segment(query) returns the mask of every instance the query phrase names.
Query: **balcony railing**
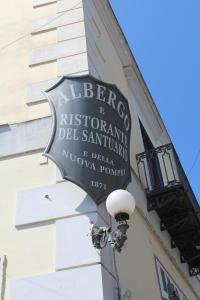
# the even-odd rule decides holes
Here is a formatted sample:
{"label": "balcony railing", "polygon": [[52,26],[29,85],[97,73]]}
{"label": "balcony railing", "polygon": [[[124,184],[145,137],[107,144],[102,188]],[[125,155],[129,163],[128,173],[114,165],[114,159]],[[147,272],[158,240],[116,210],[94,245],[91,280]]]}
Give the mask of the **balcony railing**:
{"label": "balcony railing", "polygon": [[136,155],[139,176],[147,195],[147,207],[149,211],[156,210],[161,220],[161,230],[168,230],[172,240],[171,243],[173,248],[178,247],[181,253],[181,261],[189,263],[190,275],[195,275],[200,274],[200,210],[199,205],[195,196],[175,150],[172,144],[167,144],[145,152]]}

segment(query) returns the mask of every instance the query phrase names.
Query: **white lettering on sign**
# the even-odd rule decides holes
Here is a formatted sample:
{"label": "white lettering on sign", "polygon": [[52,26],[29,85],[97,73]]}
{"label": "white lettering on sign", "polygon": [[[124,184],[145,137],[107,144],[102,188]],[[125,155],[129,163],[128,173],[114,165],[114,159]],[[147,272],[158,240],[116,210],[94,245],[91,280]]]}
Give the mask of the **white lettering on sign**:
{"label": "white lettering on sign", "polygon": [[68,99],[66,95],[61,91],[59,89],[58,94],[59,97],[58,98],[59,107],[60,107],[65,103],[69,102],[71,100],[69,99]]}
{"label": "white lettering on sign", "polygon": [[77,133],[77,129],[72,128],[68,127],[66,128],[60,127],[58,133],[58,140],[62,140],[64,139],[68,140],[72,140],[76,141],[79,140],[78,134]]}
{"label": "white lettering on sign", "polygon": [[97,188],[98,189],[102,189],[106,190],[107,189],[107,185],[104,183],[97,181],[91,181],[91,186]]}
{"label": "white lettering on sign", "polygon": [[66,152],[63,148],[62,154],[66,159],[70,159],[71,161],[76,163],[80,166],[83,166],[90,169],[94,171],[96,171],[96,169],[95,164],[90,161],[85,159],[67,151]]}
{"label": "white lettering on sign", "polygon": [[79,82],[79,85],[73,84],[69,84],[70,88],[68,91],[68,96],[65,96],[60,90],[59,93],[59,107],[65,104],[69,101],[83,98],[84,99],[91,99],[100,101],[104,102],[117,112],[119,116],[123,121],[124,123],[125,129],[127,132],[130,128],[130,119],[125,107],[122,101],[117,97],[116,93],[112,91],[109,87],[102,86],[98,84],[94,84],[89,82]]}
{"label": "white lettering on sign", "polygon": [[83,84],[84,86],[84,97],[87,98],[93,98],[94,93],[93,92],[93,87],[92,83],[85,83]]}
{"label": "white lettering on sign", "polygon": [[110,165],[114,166],[114,163],[112,159],[109,159],[109,157],[106,157],[98,153],[93,153],[91,154],[91,158],[92,158],[107,164]]}
{"label": "white lettering on sign", "polygon": [[115,138],[119,141],[127,148],[128,148],[128,139],[126,134],[120,129],[116,126],[104,120],[94,117],[88,115],[74,114],[61,114],[60,125],[63,126],[82,126],[87,128],[89,127],[92,129],[98,130],[111,136]]}
{"label": "white lettering on sign", "polygon": [[97,95],[96,99],[101,101],[105,102],[106,100],[104,96],[105,95],[106,87],[102,86],[98,84],[97,85]]}
{"label": "white lettering on sign", "polygon": [[[95,144],[108,149],[121,157],[127,162],[128,160],[128,138],[124,132],[114,125],[104,120],[94,117],[86,115],[76,114],[61,114],[60,121],[60,125],[63,126],[58,128],[58,140],[71,140],[76,141],[80,140],[88,143]],[[93,130],[84,129],[78,130],[79,125],[80,126],[93,129]],[[71,125],[73,127],[67,127]],[[72,128],[76,126],[78,128]]]}

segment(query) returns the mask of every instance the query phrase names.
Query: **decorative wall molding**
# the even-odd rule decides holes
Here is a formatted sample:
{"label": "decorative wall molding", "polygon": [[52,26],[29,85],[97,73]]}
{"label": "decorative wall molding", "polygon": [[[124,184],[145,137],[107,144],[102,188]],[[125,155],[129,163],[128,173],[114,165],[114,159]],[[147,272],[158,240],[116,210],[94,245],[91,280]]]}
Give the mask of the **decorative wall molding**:
{"label": "decorative wall molding", "polygon": [[[108,226],[99,214],[99,210],[94,213],[83,214],[76,216],[72,218],[67,218],[56,221],[56,270],[60,270],[73,267],[79,265],[86,265],[90,263],[100,263],[104,265],[107,270],[115,277],[115,271],[113,257],[113,253],[112,248],[106,247],[100,251],[95,248],[92,243],[91,234],[91,230],[94,223],[96,223],[100,226]],[[73,227],[73,236],[71,233]],[[81,246],[81,252],[80,249],[80,244]]]}
{"label": "decorative wall molding", "polygon": [[75,9],[82,7],[82,1],[80,0],[81,1],[75,0],[69,0],[71,1],[67,0],[68,1],[64,0],[59,0],[57,6],[57,11],[58,13],[70,10]]}
{"label": "decorative wall molding", "polygon": [[88,63],[87,52],[76,55],[67,57],[59,59],[58,60],[57,62],[58,66],[58,76],[67,75],[73,74],[81,72],[88,71]]}
{"label": "decorative wall molding", "polygon": [[50,4],[57,2],[57,0],[33,0],[33,6],[34,8]]}
{"label": "decorative wall molding", "polygon": [[[95,249],[92,243],[91,235],[92,225],[98,221],[98,213],[91,213],[77,216],[72,218],[68,218],[56,221],[56,270],[59,270],[74,267],[78,265],[86,265],[92,263],[101,263],[101,259],[100,252]],[[80,252],[80,245],[82,249]],[[68,188],[68,193],[70,191]],[[73,234],[71,233],[73,229]]]}
{"label": "decorative wall molding", "polygon": [[58,42],[62,42],[63,41],[77,38],[85,36],[85,28],[84,23],[85,22],[81,21],[80,22],[67,25],[66,26],[58,27],[57,32],[57,36]]}
{"label": "decorative wall molding", "polygon": [[87,299],[104,300],[112,300],[116,299],[115,291],[117,290],[116,282],[112,276],[99,264],[92,265],[67,270],[48,274],[40,276],[29,277],[13,280],[11,282],[10,300],[37,300],[42,300],[46,299],[51,300],[62,300],[66,299],[73,300]]}
{"label": "decorative wall molding", "polygon": [[32,29],[32,34],[34,34],[42,32],[48,30],[56,29],[57,27],[75,23],[82,21],[83,21],[84,17],[83,16],[83,10],[82,8],[78,8],[78,9],[71,10],[66,12],[67,13],[61,13],[56,16],[52,16],[44,17],[38,19],[34,21],[33,20]]}
{"label": "decorative wall molding", "polygon": [[49,220],[53,220],[61,218],[68,216],[73,216],[85,213],[95,212],[97,208],[93,200],[88,196],[86,192],[76,185],[69,181],[64,182],[60,183],[43,187],[18,191],[17,195],[16,204],[16,221],[15,225],[18,226],[29,225],[34,223],[38,223],[45,222]]}
{"label": "decorative wall molding", "polygon": [[0,138],[1,142],[0,153],[0,158],[16,155],[27,152],[37,151],[46,147],[50,135],[51,127],[51,117],[44,118],[26,122],[2,126],[0,128]]}
{"label": "decorative wall molding", "polygon": [[[48,17],[43,17],[38,19],[33,22],[33,33],[39,33],[45,30],[57,29],[57,42],[43,47],[32,49],[30,55],[30,66],[33,67],[43,64],[54,62],[57,64],[57,76],[68,75],[80,75],[88,73],[88,64],[85,31],[85,25],[83,21],[83,14],[82,1],[72,0],[59,0],[57,3],[57,15]],[[26,104],[31,105],[46,102],[45,95],[41,92],[47,89],[55,83],[58,79],[54,79],[46,80],[30,84],[27,89],[27,97]],[[53,2],[49,0],[33,0],[34,7],[36,7],[51,3]]]}
{"label": "decorative wall molding", "polygon": [[27,99],[26,103],[29,104],[33,104],[44,101],[47,101],[44,94],[41,92],[46,90],[55,84],[58,80],[58,78],[55,78],[57,79],[53,79],[39,82],[29,85],[27,91]]}
{"label": "decorative wall molding", "polygon": [[85,37],[82,37],[70,40],[61,42],[56,44],[53,44],[48,46],[35,49],[32,50],[30,60],[30,64],[31,66],[43,63],[49,62],[55,60],[59,58],[75,55],[81,53],[86,52],[86,41]]}

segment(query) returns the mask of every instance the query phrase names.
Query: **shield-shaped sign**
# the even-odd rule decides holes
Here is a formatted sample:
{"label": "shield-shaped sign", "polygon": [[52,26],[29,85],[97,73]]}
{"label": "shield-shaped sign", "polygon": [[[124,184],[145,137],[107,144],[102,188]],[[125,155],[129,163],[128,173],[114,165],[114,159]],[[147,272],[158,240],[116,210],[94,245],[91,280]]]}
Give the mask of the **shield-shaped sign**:
{"label": "shield-shaped sign", "polygon": [[129,109],[128,102],[116,86],[102,82],[88,75],[79,77],[63,77],[52,87],[45,92],[51,108],[53,117],[53,123],[51,137],[48,145],[43,155],[54,161],[60,170],[63,177],[64,178],[73,182],[82,188],[94,199],[97,204],[104,200],[109,193],[116,189],[125,189],[131,180],[129,151],[130,143],[131,119]]}

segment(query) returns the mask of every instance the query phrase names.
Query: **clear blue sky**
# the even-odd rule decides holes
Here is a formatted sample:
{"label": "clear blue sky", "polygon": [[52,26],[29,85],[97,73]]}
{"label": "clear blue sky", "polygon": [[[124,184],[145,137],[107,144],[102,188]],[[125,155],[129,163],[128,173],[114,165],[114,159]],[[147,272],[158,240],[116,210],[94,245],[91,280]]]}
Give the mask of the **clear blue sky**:
{"label": "clear blue sky", "polygon": [[134,55],[145,80],[161,115],[179,156],[185,171],[198,200],[200,203],[200,186],[199,182],[200,174],[200,0],[166,0],[162,1],[158,0],[110,0],[111,4]]}

